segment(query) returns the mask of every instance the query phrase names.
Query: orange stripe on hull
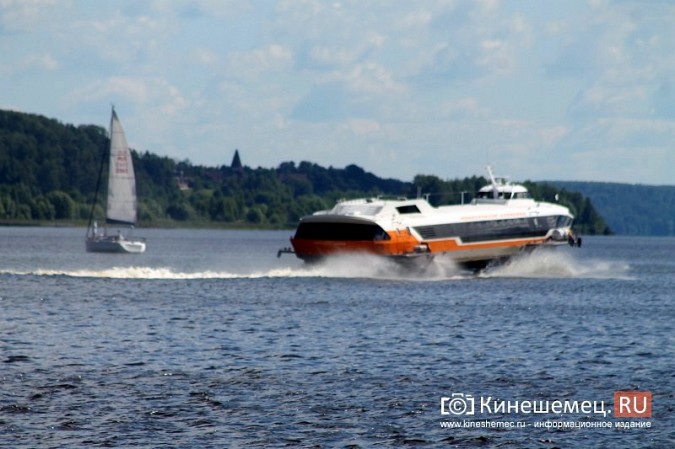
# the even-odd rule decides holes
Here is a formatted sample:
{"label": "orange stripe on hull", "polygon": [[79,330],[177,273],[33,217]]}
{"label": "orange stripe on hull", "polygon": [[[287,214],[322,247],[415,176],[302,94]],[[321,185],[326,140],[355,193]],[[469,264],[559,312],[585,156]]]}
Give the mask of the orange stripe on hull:
{"label": "orange stripe on hull", "polygon": [[314,240],[298,239],[292,238],[291,242],[296,253],[300,257],[317,257],[340,253],[364,252],[387,256],[394,256],[412,253],[419,242],[407,231],[393,231],[388,233],[390,240],[384,240],[353,241],[345,240],[336,241],[328,240]]}
{"label": "orange stripe on hull", "polygon": [[[341,253],[363,252],[386,256],[398,256],[416,254],[415,248],[423,243],[427,245],[429,254],[476,252],[485,255],[489,250],[514,249],[531,245],[538,245],[546,242],[546,238],[539,238],[519,239],[471,243],[463,244],[454,239],[437,240],[425,242],[418,241],[408,230],[389,232],[390,240],[361,241],[353,241],[309,240],[292,238],[291,242],[297,255],[302,258],[321,257]],[[494,255],[499,256],[498,251]]]}
{"label": "orange stripe on hull", "polygon": [[516,247],[531,245],[543,244],[546,240],[545,238],[531,238],[527,239],[505,240],[489,242],[482,242],[463,244],[458,244],[455,239],[432,241],[426,242],[431,253],[439,253],[468,250],[478,250],[499,248]]}

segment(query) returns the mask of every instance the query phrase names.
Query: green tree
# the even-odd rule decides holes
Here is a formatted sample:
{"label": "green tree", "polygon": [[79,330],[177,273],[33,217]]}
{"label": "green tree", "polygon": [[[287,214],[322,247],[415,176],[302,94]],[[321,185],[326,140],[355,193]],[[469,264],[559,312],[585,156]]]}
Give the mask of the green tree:
{"label": "green tree", "polygon": [[53,206],[46,197],[42,196],[37,196],[32,202],[30,206],[31,210],[31,217],[29,218],[40,220],[53,220],[55,217],[55,210]]}
{"label": "green tree", "polygon": [[54,211],[54,219],[69,219],[74,218],[75,214],[76,206],[75,202],[71,199],[69,195],[61,191],[52,191],[46,195],[46,198],[53,207]]}

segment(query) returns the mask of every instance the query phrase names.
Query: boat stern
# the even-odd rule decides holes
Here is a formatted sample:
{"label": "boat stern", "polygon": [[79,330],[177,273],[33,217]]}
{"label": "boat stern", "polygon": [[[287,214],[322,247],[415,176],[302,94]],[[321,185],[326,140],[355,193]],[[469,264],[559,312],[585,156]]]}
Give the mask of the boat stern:
{"label": "boat stern", "polygon": [[302,220],[295,234],[290,240],[295,255],[304,260],[314,260],[337,254],[352,253],[367,253],[386,256],[406,256],[425,253],[426,247],[407,229],[400,229],[387,231],[374,222],[366,220],[346,220],[342,217],[321,217],[322,220]]}

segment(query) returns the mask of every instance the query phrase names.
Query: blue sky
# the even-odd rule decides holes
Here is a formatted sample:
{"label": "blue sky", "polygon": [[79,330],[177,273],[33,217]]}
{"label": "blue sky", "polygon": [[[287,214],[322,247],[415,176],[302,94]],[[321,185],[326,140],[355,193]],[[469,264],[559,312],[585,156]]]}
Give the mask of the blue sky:
{"label": "blue sky", "polygon": [[675,185],[675,2],[616,0],[508,1],[486,0],[365,1],[127,0],[0,0],[0,108],[40,114],[67,123],[108,125],[111,103],[115,105],[132,148],[206,165],[228,165],[236,148],[247,166],[274,167],[285,161],[309,161],[338,168],[354,163],[380,176],[411,180],[417,174],[433,174],[445,179],[484,173],[486,163],[515,180],[584,180]]}

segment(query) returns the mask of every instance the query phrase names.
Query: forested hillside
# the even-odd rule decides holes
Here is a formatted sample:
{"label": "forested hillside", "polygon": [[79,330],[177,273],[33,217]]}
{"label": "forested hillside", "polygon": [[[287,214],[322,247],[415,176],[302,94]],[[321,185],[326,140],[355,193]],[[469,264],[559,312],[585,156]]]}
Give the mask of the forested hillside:
{"label": "forested hillside", "polygon": [[[293,227],[301,216],[332,206],[337,199],[379,195],[408,196],[427,193],[432,204],[450,204],[470,201],[477,190],[487,183],[486,178],[474,176],[460,180],[443,180],[435,176],[419,175],[411,182],[380,178],[355,165],[344,168],[326,168],[311,162],[286,162],[275,168],[251,168],[240,164],[237,157],[233,166],[206,167],[145,152],[132,151],[136,173],[141,226],[232,226]],[[94,197],[100,165],[108,145],[107,131],[101,126],[64,124],[38,115],[0,110],[0,222],[7,224],[45,222],[83,223],[88,217]],[[589,200],[580,194],[551,186],[527,183],[535,198],[553,201],[558,192],[560,202],[568,206],[577,217],[576,226],[583,234],[602,234],[610,231]],[[95,216],[100,219],[103,215],[103,204],[98,204]],[[225,161],[233,155],[223,155]]]}
{"label": "forested hillside", "polygon": [[655,186],[591,182],[569,182],[558,181],[549,183],[555,186],[579,192],[591,199],[599,213],[604,217],[608,224],[617,234],[636,235],[675,236],[675,186]]}

